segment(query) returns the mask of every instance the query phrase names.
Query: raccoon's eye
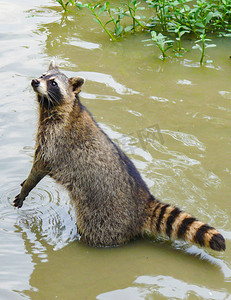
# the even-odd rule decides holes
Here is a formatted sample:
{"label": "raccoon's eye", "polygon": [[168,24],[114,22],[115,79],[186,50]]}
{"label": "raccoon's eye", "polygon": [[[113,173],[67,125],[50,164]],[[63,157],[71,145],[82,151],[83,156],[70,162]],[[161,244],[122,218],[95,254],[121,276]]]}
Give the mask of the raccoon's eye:
{"label": "raccoon's eye", "polygon": [[53,85],[51,86],[57,86],[57,83],[53,80],[51,84]]}

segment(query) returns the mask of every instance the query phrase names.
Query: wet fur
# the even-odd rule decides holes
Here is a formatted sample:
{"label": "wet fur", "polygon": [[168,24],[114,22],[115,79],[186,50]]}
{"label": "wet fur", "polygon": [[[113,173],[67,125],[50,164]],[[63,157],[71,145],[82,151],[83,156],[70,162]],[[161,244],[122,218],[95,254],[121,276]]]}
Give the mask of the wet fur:
{"label": "wet fur", "polygon": [[[159,234],[166,235],[173,239],[180,238],[218,251],[225,250],[225,240],[217,230],[175,207],[160,202],[152,195],[133,163],[110,139],[100,128],[86,108],[80,102],[78,95],[84,80],[79,77],[69,79],[59,71],[55,64],[51,63],[48,71],[44,77],[31,82],[37,94],[40,115],[36,143],[36,148],[33,166],[28,178],[23,184],[21,192],[15,199],[14,203],[15,207],[21,207],[25,198],[33,187],[46,175],[50,176],[67,189],[76,209],[78,229],[82,239],[89,244],[95,246],[109,246],[123,244],[138,236],[148,233],[152,235]],[[54,93],[48,83],[52,78],[56,79],[60,92]],[[47,85],[47,91],[42,95],[38,85]]]}

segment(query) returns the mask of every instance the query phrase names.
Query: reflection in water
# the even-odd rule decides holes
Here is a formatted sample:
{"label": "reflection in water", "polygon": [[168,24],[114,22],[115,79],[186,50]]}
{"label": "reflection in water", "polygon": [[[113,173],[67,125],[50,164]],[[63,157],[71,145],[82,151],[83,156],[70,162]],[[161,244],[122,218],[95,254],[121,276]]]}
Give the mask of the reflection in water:
{"label": "reflection in water", "polygon": [[[100,249],[89,247],[80,243],[72,243],[60,250],[54,251],[42,241],[39,242],[46,247],[46,259],[41,258],[41,252],[31,250],[34,246],[33,242],[28,243],[28,239],[25,239],[25,244],[27,251],[33,252],[32,256],[35,267],[30,279],[30,285],[34,288],[24,292],[33,299],[39,299],[45,294],[49,299],[53,299],[57,294],[62,299],[66,297],[68,288],[68,294],[71,299],[75,299],[76,295],[81,299],[125,299],[158,299],[157,295],[161,294],[169,298],[185,299],[185,293],[195,293],[199,297],[203,297],[204,293],[210,291],[216,298],[221,295],[228,296],[227,292],[219,287],[223,277],[219,269],[214,264],[213,257],[207,254],[203,251],[200,253],[196,247],[190,250],[190,255],[184,254],[185,249],[179,245],[175,247],[169,246],[158,240],[154,243],[140,240],[123,247]],[[175,275],[173,270],[176,268],[176,262],[178,262],[178,275]],[[165,261],[164,256],[168,253],[171,260]],[[160,259],[160,266],[155,257],[161,254]],[[200,260],[195,256],[201,256]],[[203,270],[202,274],[198,274],[201,270]],[[57,285],[57,281],[63,284]],[[231,283],[227,283],[227,287]]]}
{"label": "reflection in water", "polygon": [[177,82],[177,84],[186,85],[193,85],[191,81],[190,80],[182,79],[184,80],[179,79]]}
{"label": "reflection in water", "polygon": [[[177,298],[229,299],[231,295],[230,283],[231,279],[230,182],[231,169],[230,162],[230,67],[226,59],[230,54],[230,44],[221,44],[217,53],[216,64],[200,68],[195,52],[187,53],[184,60],[174,59],[165,63],[154,58],[155,48],[143,47],[142,36],[137,34],[111,44],[93,19],[79,10],[77,15],[62,13],[57,3],[41,0],[34,9],[30,0],[5,2],[0,1],[1,21],[0,32],[2,43],[0,59],[1,100],[0,107],[0,241],[0,299],[142,299]],[[28,175],[32,159],[37,118],[35,98],[30,86],[30,80],[43,72],[51,58],[55,58],[63,71],[69,76],[80,75],[87,79],[81,97],[103,129],[132,158],[153,193],[162,200],[179,206],[217,227],[227,239],[227,252],[218,254],[179,242],[171,242],[166,239],[138,240],[123,247],[102,249],[90,248],[80,243],[75,224],[75,214],[66,192],[49,179],[44,179],[30,194],[21,210],[14,209],[12,205],[13,198],[19,192],[20,184]],[[43,3],[50,7],[40,7]]]}
{"label": "reflection in water", "polygon": [[135,91],[116,81],[111,75],[95,72],[85,72],[81,71],[83,72],[78,72],[78,74],[88,80],[102,84],[107,86],[115,90],[115,92],[121,95],[127,95],[139,94],[139,93]]}
{"label": "reflection in water", "polygon": [[[216,258],[210,255],[203,250],[201,249],[199,249],[193,246],[192,246],[187,249],[186,250],[187,253],[195,255],[211,263],[212,264],[219,266],[219,267],[224,275],[225,278],[227,282],[231,282],[231,265],[230,267],[221,259]],[[230,240],[223,232],[221,233],[225,235],[224,236],[226,240]]]}
{"label": "reflection in water", "polygon": [[223,98],[227,99],[231,99],[231,92],[227,91],[219,91],[219,93]]}
{"label": "reflection in water", "polygon": [[[187,67],[194,68],[199,68],[201,67],[199,62],[195,62],[191,60],[186,59],[185,58],[182,62],[183,65]],[[219,66],[215,66],[215,65],[211,63],[207,63],[206,66],[208,68],[214,69],[217,70],[221,70],[221,67]]]}
{"label": "reflection in water", "polygon": [[83,92],[82,91],[81,96],[83,99],[96,100],[105,101],[103,100],[108,101],[112,101],[121,100],[121,98],[117,96],[108,95],[92,94]]}
{"label": "reflection in water", "polygon": [[[133,282],[133,286],[129,287],[123,289],[115,290],[98,295],[96,299],[100,300],[113,299],[157,299],[158,295],[162,295],[168,299],[187,299],[194,295],[203,299],[229,299],[229,293],[225,292],[221,289],[216,289],[206,288],[203,284],[197,285],[188,283],[183,280],[181,280],[168,276],[159,275],[157,276],[138,276],[136,280]],[[215,258],[207,253],[203,249],[199,250],[196,246],[191,246],[184,250],[191,255],[195,255],[196,257],[200,257],[201,259],[211,263],[213,265],[217,265],[222,271],[227,282],[231,282],[231,269],[226,265],[222,259]],[[179,245],[176,247],[180,247],[181,242],[175,242]],[[223,235],[227,238],[225,234]],[[205,280],[206,275],[204,275]]]}
{"label": "reflection in water", "polygon": [[88,42],[82,40],[78,38],[72,38],[74,39],[69,38],[68,43],[70,45],[76,46],[79,47],[90,50],[94,50],[100,48],[100,45],[96,43]]}
{"label": "reflection in water", "polygon": [[224,299],[229,295],[225,292],[208,289],[206,287],[189,284],[181,280],[176,279],[169,276],[162,276],[160,275],[155,277],[149,276],[140,276],[134,281],[135,287],[129,287],[122,290],[117,290],[99,295],[95,299],[102,300],[115,299],[134,300],[149,299],[152,294],[161,295],[169,299],[186,299],[192,296],[200,297],[203,299],[218,299],[216,300]]}

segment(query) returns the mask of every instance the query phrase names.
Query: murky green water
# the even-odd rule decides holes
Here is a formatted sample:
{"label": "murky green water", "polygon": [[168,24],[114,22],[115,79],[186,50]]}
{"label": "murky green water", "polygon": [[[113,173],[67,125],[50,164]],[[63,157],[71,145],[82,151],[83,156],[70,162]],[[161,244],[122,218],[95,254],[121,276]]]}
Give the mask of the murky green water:
{"label": "murky green water", "polygon": [[[165,63],[159,60],[157,49],[144,46],[142,40],[148,38],[143,35],[130,36],[116,43],[110,43],[98,25],[86,14],[80,11],[79,16],[63,14],[54,1],[4,1],[0,0],[0,79],[1,85],[0,122],[0,291],[0,299],[194,299],[231,299],[231,210],[230,206],[231,192],[230,184],[231,174],[231,118],[231,67],[230,52],[231,40],[218,40],[219,48],[210,50],[215,63],[202,68],[198,66],[199,55],[197,51],[188,53],[182,60],[172,59]],[[19,192],[20,184],[27,176],[31,166],[37,120],[35,97],[30,86],[30,80],[44,72],[52,58],[56,59],[63,71],[71,76],[76,73],[85,77],[86,83],[82,92],[82,100],[88,107],[102,127],[122,148],[132,158],[154,194],[164,201],[177,205],[219,229],[228,241],[226,253],[217,253],[180,242],[170,242],[164,239],[134,241],[125,247],[100,249],[90,248],[79,243],[75,225],[75,217],[66,192],[47,177],[30,193],[21,210],[14,209],[12,203],[14,196]]]}

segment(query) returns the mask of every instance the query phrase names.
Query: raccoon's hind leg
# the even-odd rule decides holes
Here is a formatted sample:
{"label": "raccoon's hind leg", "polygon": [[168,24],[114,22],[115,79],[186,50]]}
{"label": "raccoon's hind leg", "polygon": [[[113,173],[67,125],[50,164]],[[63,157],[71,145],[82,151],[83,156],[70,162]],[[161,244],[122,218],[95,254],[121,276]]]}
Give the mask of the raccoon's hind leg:
{"label": "raccoon's hind leg", "polygon": [[208,247],[214,250],[219,251],[225,251],[225,240],[223,236],[214,228],[196,219],[196,218],[189,214],[180,210],[179,208],[163,203],[154,199],[149,203],[149,207],[147,209],[147,214],[148,216],[145,221],[142,230],[144,234],[146,232],[155,235],[157,234],[166,235],[173,240],[178,239],[182,239],[201,246]]}

